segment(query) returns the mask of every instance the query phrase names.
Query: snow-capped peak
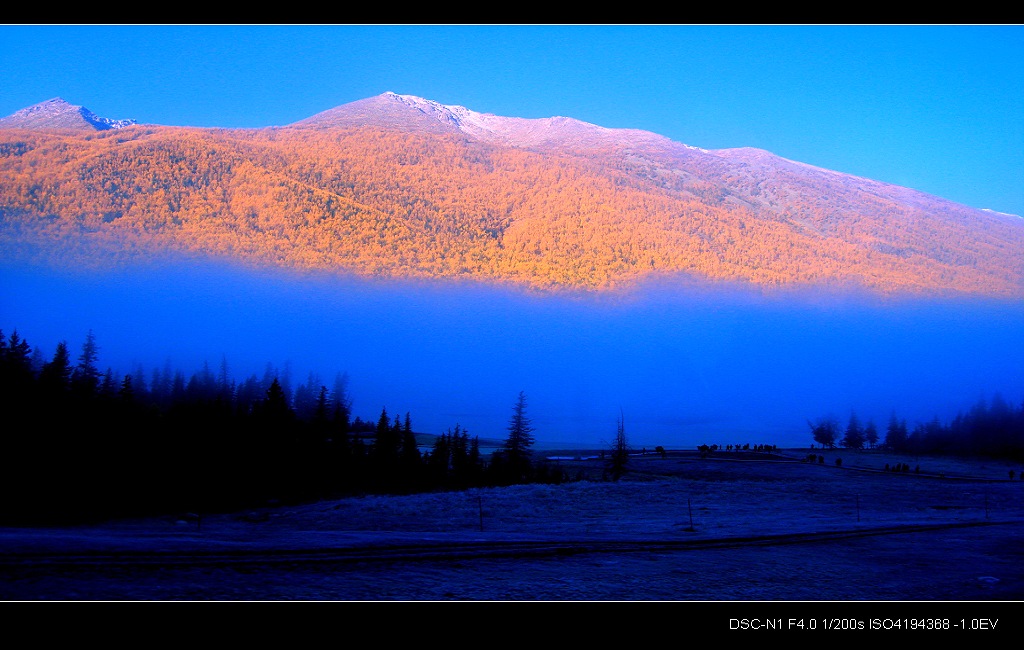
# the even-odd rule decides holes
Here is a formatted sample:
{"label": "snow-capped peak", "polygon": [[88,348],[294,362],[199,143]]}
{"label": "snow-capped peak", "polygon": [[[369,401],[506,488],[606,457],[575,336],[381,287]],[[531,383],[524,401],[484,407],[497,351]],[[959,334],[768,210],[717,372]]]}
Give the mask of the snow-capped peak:
{"label": "snow-capped peak", "polygon": [[416,109],[477,139],[516,146],[530,146],[554,143],[592,141],[613,142],[626,142],[638,138],[665,139],[661,136],[640,130],[607,128],[572,118],[561,116],[542,118],[503,117],[490,113],[481,113],[459,105],[446,105],[416,96],[398,94],[390,91],[382,94],[386,98]]}
{"label": "snow-capped peak", "polygon": [[115,120],[98,116],[82,106],[73,105],[58,96],[20,110],[6,117],[0,119],[0,126],[20,128],[71,128],[75,129],[90,128],[97,130],[119,129],[136,124],[136,120],[129,119]]}

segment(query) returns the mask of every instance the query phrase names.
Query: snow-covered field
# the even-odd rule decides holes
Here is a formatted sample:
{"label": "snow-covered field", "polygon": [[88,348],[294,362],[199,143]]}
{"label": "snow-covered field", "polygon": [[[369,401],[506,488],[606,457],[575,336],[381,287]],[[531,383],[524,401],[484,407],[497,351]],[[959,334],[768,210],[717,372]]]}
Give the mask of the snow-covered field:
{"label": "snow-covered field", "polygon": [[[783,450],[783,456],[746,456],[720,451],[704,461],[694,455],[634,456],[629,473],[618,483],[599,481],[600,460],[559,461],[570,474],[593,477],[560,485],[530,485],[404,496],[369,496],[227,514],[192,514],[60,529],[0,529],[3,575],[0,598],[7,601],[726,601],[1011,601],[1024,597],[1024,483],[1015,464],[888,456],[878,452],[820,451],[826,462],[804,463],[808,450]],[[884,471],[884,465],[907,462],[910,472]]]}

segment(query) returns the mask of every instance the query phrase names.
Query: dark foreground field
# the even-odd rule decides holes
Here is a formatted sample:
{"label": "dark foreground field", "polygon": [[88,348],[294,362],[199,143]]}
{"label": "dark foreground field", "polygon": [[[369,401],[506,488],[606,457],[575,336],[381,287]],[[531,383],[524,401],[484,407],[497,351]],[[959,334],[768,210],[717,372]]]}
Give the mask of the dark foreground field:
{"label": "dark foreground field", "polygon": [[[619,483],[600,481],[600,460],[558,460],[571,476],[593,477],[560,485],[532,485],[397,497],[371,496],[229,514],[157,518],[62,529],[0,529],[0,598],[7,601],[764,601],[1014,601],[1024,598],[1024,485],[1017,466],[1000,462],[886,456],[877,452],[821,451],[825,462],[806,463],[807,450],[786,450],[772,455],[719,452],[704,460],[690,453],[637,456],[630,460],[630,471]],[[906,472],[884,471],[885,464],[909,464]]]}

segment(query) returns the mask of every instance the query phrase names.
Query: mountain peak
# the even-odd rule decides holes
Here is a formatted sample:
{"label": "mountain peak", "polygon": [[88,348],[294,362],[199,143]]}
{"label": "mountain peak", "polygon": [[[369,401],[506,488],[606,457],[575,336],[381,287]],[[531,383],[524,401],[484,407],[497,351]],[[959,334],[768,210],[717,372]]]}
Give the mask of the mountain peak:
{"label": "mountain peak", "polygon": [[429,131],[460,132],[476,140],[507,146],[540,148],[556,146],[587,147],[644,143],[665,146],[670,142],[667,138],[650,132],[633,129],[606,128],[570,117],[556,116],[541,118],[508,117],[478,112],[459,105],[449,105],[417,96],[388,91],[379,95],[332,108],[295,123],[290,126],[309,128],[374,125],[407,129],[412,128]]}
{"label": "mountain peak", "polygon": [[51,129],[62,129],[99,131],[122,128],[136,124],[136,120],[129,119],[115,120],[98,116],[82,106],[73,105],[60,97],[55,97],[20,110],[6,117],[0,119],[0,128]]}

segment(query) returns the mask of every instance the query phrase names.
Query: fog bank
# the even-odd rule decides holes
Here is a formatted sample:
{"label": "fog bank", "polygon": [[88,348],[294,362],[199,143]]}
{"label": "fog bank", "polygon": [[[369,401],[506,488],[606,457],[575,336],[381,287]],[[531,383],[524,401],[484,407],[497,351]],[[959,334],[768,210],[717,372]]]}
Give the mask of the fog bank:
{"label": "fog bank", "polygon": [[4,268],[0,280],[0,329],[8,335],[14,328],[49,359],[60,340],[67,340],[74,357],[91,328],[100,347],[100,366],[122,374],[171,365],[189,375],[208,363],[216,371],[224,358],[235,381],[263,373],[268,363],[290,371],[293,386],[315,372],[330,389],[337,373],[347,373],[354,415],[375,420],[383,407],[392,415],[410,413],[415,430],[438,434],[459,423],[473,435],[501,438],[517,394],[525,390],[538,446],[610,444],[621,411],[633,446],[762,443],[801,447],[812,442],[806,420],[832,414],[844,425],[852,410],[863,421],[874,420],[882,433],[893,410],[910,425],[938,416],[943,422],[996,393],[1018,406],[1024,398],[1024,305],[980,300],[884,300],[819,293],[768,297],[740,288],[718,291],[664,284],[624,296],[557,297],[482,286],[360,281],[195,265],[161,267],[90,276],[21,267]]}

